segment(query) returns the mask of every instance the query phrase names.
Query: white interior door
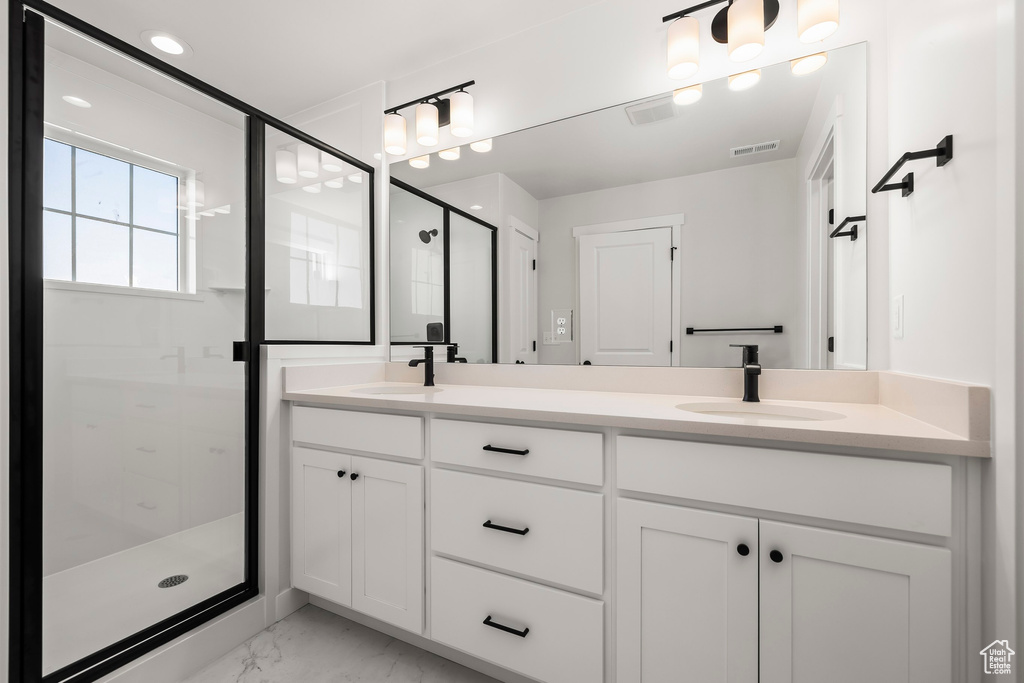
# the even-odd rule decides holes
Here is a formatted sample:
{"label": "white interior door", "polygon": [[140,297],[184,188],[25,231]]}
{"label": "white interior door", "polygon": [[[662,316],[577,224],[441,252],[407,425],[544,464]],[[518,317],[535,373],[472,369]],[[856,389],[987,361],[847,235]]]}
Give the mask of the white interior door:
{"label": "white interior door", "polygon": [[510,324],[509,328],[511,357],[510,362],[522,361],[527,364],[536,364],[538,359],[537,348],[538,338],[537,281],[536,261],[537,255],[537,242],[533,237],[513,228],[509,253],[510,291]]}
{"label": "white interior door", "polygon": [[[766,521],[760,522],[760,629],[761,683],[865,683],[949,683],[951,676],[951,555],[948,549]],[[779,551],[776,562],[770,558],[771,551]]]}
{"label": "white interior door", "polygon": [[672,333],[672,239],[670,227],[614,233],[579,236],[580,362],[599,365],[671,366]]}

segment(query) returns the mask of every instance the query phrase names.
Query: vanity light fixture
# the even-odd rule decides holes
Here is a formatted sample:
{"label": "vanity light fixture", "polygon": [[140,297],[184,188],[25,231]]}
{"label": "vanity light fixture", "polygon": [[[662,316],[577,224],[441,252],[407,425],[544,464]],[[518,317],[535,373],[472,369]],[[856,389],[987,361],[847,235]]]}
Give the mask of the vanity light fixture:
{"label": "vanity light fixture", "polygon": [[422,155],[424,156],[415,157],[410,159],[409,164],[412,168],[421,169],[427,169],[430,165],[430,155]]}
{"label": "vanity light fixture", "polygon": [[817,42],[823,40],[834,33],[839,27],[839,0],[798,0],[797,5],[799,39],[805,43]]}
{"label": "vanity light fixture", "polygon": [[90,108],[92,107],[91,103],[83,99],[76,96],[66,95],[61,98],[67,103],[80,108]]}
{"label": "vanity light fixture", "polygon": [[493,140],[489,138],[483,140],[477,141],[470,144],[470,148],[475,152],[482,153],[490,152],[493,148]]}
{"label": "vanity light fixture", "polygon": [[753,70],[729,76],[729,82],[728,86],[731,91],[740,91],[748,89],[752,87],[758,83],[761,77],[761,69]]}
{"label": "vanity light fixture", "polygon": [[449,125],[452,136],[461,138],[472,136],[474,127],[474,105],[472,96],[465,89],[474,85],[476,81],[470,81],[385,110],[384,122],[385,136],[385,151],[390,154],[397,155],[405,154],[408,150],[407,137],[407,125],[401,111],[415,106],[415,130],[417,144],[426,147],[432,147],[438,144],[440,137],[440,129]]}
{"label": "vanity light fixture", "polygon": [[[779,0],[710,0],[663,17],[663,23],[671,23],[668,30],[668,76],[674,79],[686,79],[699,71],[699,22],[692,14],[717,5],[728,4],[715,15],[711,25],[712,38],[717,42],[728,46],[728,53],[732,61],[739,62],[751,60],[761,54],[765,43],[764,33],[775,24],[780,12]],[[805,0],[809,2],[838,2],[838,0]]]}
{"label": "vanity light fixture", "polygon": [[461,154],[461,147],[456,147],[448,149],[438,152],[438,155],[441,159],[449,161],[454,161],[459,159]]}
{"label": "vanity light fixture", "polygon": [[822,52],[795,59],[791,61],[791,69],[793,74],[799,76],[806,75],[818,70],[826,64],[828,56],[826,52]]}
{"label": "vanity light fixture", "polygon": [[693,104],[702,99],[702,84],[695,85],[675,90],[673,94],[673,100],[675,104],[683,106]]}
{"label": "vanity light fixture", "polygon": [[302,189],[307,192],[312,194],[316,194],[321,192],[321,184],[320,182],[312,184],[303,186]]}
{"label": "vanity light fixture", "polygon": [[318,177],[320,165],[319,156],[319,151],[310,145],[300,143],[297,148],[297,162],[298,174],[303,177],[312,179]]}
{"label": "vanity light fixture", "polygon": [[297,182],[298,175],[297,170],[297,158],[295,152],[287,149],[278,149],[275,154],[276,172],[277,181],[283,184],[293,184]]}
{"label": "vanity light fixture", "polygon": [[325,180],[323,183],[325,187],[333,189],[341,189],[344,185],[344,179],[339,177],[334,179]]}
{"label": "vanity light fixture", "polygon": [[340,172],[343,170],[343,166],[340,160],[325,152],[321,152],[321,168],[326,171],[334,173]]}

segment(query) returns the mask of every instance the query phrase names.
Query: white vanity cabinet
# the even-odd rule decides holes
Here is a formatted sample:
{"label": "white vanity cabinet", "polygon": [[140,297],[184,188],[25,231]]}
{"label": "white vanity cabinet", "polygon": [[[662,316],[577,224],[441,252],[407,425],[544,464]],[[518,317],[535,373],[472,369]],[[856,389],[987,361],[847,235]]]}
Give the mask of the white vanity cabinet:
{"label": "white vanity cabinet", "polygon": [[[424,576],[424,490],[422,466],[297,445],[292,447],[291,548],[292,586],[419,634],[423,630]],[[302,443],[329,440],[336,445],[345,442],[344,430],[309,431],[310,416],[301,411],[317,409],[297,408],[293,439]],[[312,420],[320,430],[322,420],[338,415],[342,423],[354,416],[340,411],[318,411]],[[399,417],[399,426],[406,427],[405,419],[420,419]]]}

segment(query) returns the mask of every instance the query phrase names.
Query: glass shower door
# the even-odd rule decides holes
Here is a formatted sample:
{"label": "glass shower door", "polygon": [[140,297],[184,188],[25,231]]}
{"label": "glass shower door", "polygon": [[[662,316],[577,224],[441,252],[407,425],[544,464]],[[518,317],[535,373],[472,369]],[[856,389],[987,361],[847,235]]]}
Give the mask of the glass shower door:
{"label": "glass shower door", "polygon": [[233,342],[246,338],[246,116],[68,29],[48,21],[45,27],[43,241],[44,308],[43,577],[43,674],[59,681],[124,648],[124,641],[172,617],[241,590],[246,580],[246,438],[246,363],[233,361]]}

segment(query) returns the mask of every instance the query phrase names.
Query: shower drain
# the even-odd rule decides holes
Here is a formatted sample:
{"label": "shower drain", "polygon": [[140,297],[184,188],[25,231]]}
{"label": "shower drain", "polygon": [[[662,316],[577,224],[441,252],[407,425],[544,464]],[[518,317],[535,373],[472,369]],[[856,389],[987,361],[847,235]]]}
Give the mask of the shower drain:
{"label": "shower drain", "polygon": [[158,588],[169,588],[177,586],[187,581],[189,577],[183,574],[169,576],[158,583]]}

